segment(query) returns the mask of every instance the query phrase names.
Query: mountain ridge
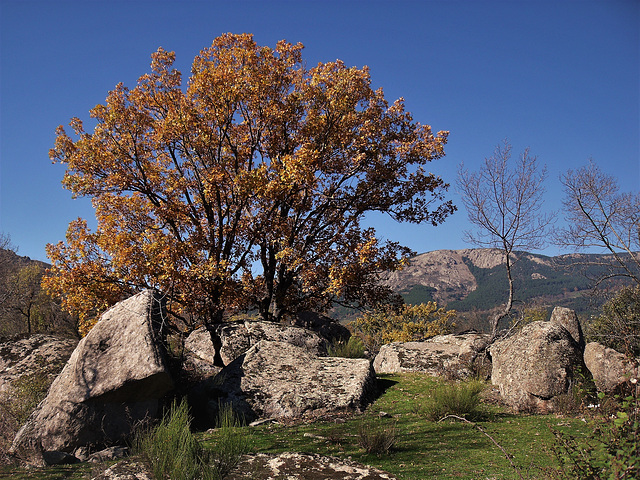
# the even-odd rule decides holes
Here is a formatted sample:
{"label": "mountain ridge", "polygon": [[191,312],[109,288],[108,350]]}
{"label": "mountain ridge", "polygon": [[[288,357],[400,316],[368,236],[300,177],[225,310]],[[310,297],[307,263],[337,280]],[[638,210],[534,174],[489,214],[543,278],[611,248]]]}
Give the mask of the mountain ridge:
{"label": "mountain ridge", "polygon": [[[455,309],[460,312],[471,311],[487,312],[503,304],[508,297],[508,283],[504,265],[505,259],[502,251],[494,248],[476,249],[469,248],[456,250],[437,250],[420,254],[410,259],[409,265],[402,270],[389,273],[383,282],[403,296],[407,303],[415,304],[432,300],[449,309]],[[590,266],[596,259],[605,263],[611,255],[575,253],[555,256],[549,256],[521,251],[512,253],[512,270],[515,286],[515,297],[518,302],[545,307],[566,306],[580,312],[594,312],[601,302],[594,302],[589,274],[596,275],[598,266]]]}

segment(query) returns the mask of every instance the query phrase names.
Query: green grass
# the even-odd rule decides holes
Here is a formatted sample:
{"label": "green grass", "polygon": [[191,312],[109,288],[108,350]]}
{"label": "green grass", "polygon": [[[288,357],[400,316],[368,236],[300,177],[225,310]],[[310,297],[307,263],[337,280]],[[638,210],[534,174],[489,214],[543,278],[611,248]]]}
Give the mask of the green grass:
{"label": "green grass", "polygon": [[29,469],[7,466],[0,466],[0,478],[4,478],[14,480],[84,480],[92,477],[91,473],[96,465],[85,463],[83,464],[56,466],[44,468],[29,468]]}
{"label": "green grass", "polygon": [[[515,471],[500,449],[475,426],[457,420],[432,421],[423,416],[415,405],[427,405],[436,389],[445,382],[422,374],[380,375],[379,380],[384,392],[364,413],[346,418],[343,424],[330,420],[297,425],[267,424],[257,427],[233,427],[238,434],[250,436],[253,452],[268,453],[297,452],[349,457],[354,460],[389,472],[404,480],[422,480],[426,478],[451,479],[516,479],[520,478],[535,479],[553,478],[550,473],[558,464],[550,448],[554,440],[551,428],[568,433],[580,439],[586,438],[590,432],[589,426],[579,418],[567,418],[551,415],[515,415],[493,405],[481,404],[478,425],[506,450],[519,470]],[[71,466],[54,472],[53,468],[40,471],[0,470],[0,477],[7,473],[19,480],[36,479],[90,478],[86,466]],[[395,440],[388,453],[365,453],[360,436],[363,423],[380,432],[388,429],[394,432]],[[215,450],[220,433],[199,433],[195,435],[206,450]]]}
{"label": "green grass", "polygon": [[[299,452],[347,457],[392,473],[404,480],[431,478],[471,479],[484,478],[516,479],[520,477],[500,450],[486,436],[473,426],[459,421],[434,422],[415,412],[414,404],[428,401],[431,393],[441,382],[434,378],[418,374],[381,375],[380,380],[387,387],[385,392],[363,415],[355,416],[342,423],[328,421],[289,426],[275,424],[265,425],[251,429],[255,450],[262,453]],[[564,418],[553,416],[525,416],[508,414],[495,407],[485,406],[484,421],[477,423],[506,450],[524,478],[549,478],[547,469],[559,466],[548,447],[554,441],[550,427],[580,436],[586,436],[590,431],[580,419]],[[359,443],[359,429],[363,422],[376,422],[379,428],[395,428],[396,440],[389,454],[367,454]],[[388,415],[380,417],[382,411]]]}

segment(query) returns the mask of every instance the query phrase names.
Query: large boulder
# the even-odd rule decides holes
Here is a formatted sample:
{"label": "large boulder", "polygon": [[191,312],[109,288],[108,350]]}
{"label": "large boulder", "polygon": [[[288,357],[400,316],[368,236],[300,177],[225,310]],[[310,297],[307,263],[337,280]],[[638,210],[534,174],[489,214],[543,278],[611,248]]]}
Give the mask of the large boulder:
{"label": "large boulder", "polygon": [[[217,327],[216,334],[220,342],[219,354],[224,365],[227,365],[246,352],[254,345],[261,341],[270,341],[283,342],[303,348],[315,356],[327,356],[327,341],[317,333],[305,328],[283,325],[278,323],[261,321],[226,322]],[[203,358],[210,358],[209,354],[203,354]]]}
{"label": "large boulder", "polygon": [[374,369],[377,373],[421,372],[436,376],[444,376],[456,378],[464,378],[473,374],[474,367],[472,364],[481,349],[485,346],[488,339],[488,335],[474,333],[472,334],[450,335],[439,335],[422,342],[399,342],[383,345],[373,363]]}
{"label": "large boulder", "polygon": [[237,413],[242,414],[248,422],[260,418],[287,418],[316,415],[333,412],[360,410],[372,399],[376,391],[376,376],[368,360],[331,357],[318,357],[305,348],[282,342],[260,341],[222,370],[205,388],[212,417],[220,404],[230,404]]}
{"label": "large boulder", "polygon": [[617,393],[629,381],[635,379],[637,381],[640,375],[638,360],[632,360],[623,354],[613,349],[596,342],[591,342],[586,345],[584,352],[584,363],[591,374],[598,391],[606,393]]}
{"label": "large boulder", "polygon": [[556,397],[569,393],[571,384],[577,371],[583,366],[581,349],[567,329],[558,323],[536,321],[525,326],[513,336],[495,342],[490,348],[492,360],[492,383],[498,386],[504,401],[518,411],[537,411],[543,413],[556,410]]}
{"label": "large boulder", "polygon": [[184,356],[182,365],[181,380],[185,380],[189,383],[200,381],[217,374],[222,369],[221,360],[216,360],[216,350],[210,332],[204,327],[200,327],[194,331],[185,339],[184,346]]}
{"label": "large boulder", "polygon": [[60,458],[60,452],[71,453],[80,447],[96,448],[127,439],[136,423],[157,415],[160,398],[172,388],[173,383],[165,363],[164,352],[159,341],[158,331],[165,316],[160,298],[150,289],[121,302],[105,312],[90,332],[79,343],[61,373],[52,384],[47,396],[16,435],[12,447],[13,453],[32,463],[50,463],[50,459]]}

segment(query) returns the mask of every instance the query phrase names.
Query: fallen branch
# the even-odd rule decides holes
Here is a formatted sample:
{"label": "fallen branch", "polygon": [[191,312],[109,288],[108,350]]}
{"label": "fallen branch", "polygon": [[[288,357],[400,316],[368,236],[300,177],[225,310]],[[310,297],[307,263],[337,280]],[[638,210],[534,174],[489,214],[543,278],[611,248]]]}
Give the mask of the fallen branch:
{"label": "fallen branch", "polygon": [[454,415],[448,415],[437,421],[440,422],[449,418],[460,420],[473,426],[476,428],[493,442],[502,452],[518,475],[521,480],[525,480],[520,471],[517,466],[512,461],[510,456],[502,446],[478,424],[470,421],[463,417],[458,416]]}

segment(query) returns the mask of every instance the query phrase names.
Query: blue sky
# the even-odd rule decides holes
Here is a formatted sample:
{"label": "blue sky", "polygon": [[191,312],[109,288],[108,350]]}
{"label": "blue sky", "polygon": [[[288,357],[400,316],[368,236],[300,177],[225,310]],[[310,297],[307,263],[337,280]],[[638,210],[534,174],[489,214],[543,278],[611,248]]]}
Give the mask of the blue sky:
{"label": "blue sky", "polygon": [[[401,225],[380,217],[370,218],[381,236],[404,243],[419,253],[438,249],[470,247],[462,241],[462,231],[470,227],[455,188],[456,171],[461,161],[472,170],[506,137],[517,153],[528,147],[548,169],[546,208],[560,213],[562,194],[558,176],[570,168],[579,168],[591,158],[607,173],[617,177],[624,191],[640,190],[640,3],[636,0],[562,1],[515,0],[489,1],[189,1],[60,1],[0,0],[0,231],[10,234],[21,255],[45,261],[45,244],[63,240],[68,223],[76,217],[94,218],[89,200],[73,200],[60,184],[65,167],[51,164],[47,151],[53,146],[55,128],[75,116],[88,120],[88,110],[103,100],[119,81],[133,88],[139,76],[149,71],[150,54],[160,46],[177,54],[176,66],[187,76],[194,56],[222,32],[253,33],[258,44],[274,47],[279,39],[306,45],[303,54],[308,65],[340,59],[353,66],[369,65],[374,86],[383,88],[388,101],[403,96],[416,121],[451,132],[446,157],[432,164],[432,170],[452,185],[449,196],[460,210],[441,226]],[[549,247],[543,253],[558,254],[557,248]]]}

